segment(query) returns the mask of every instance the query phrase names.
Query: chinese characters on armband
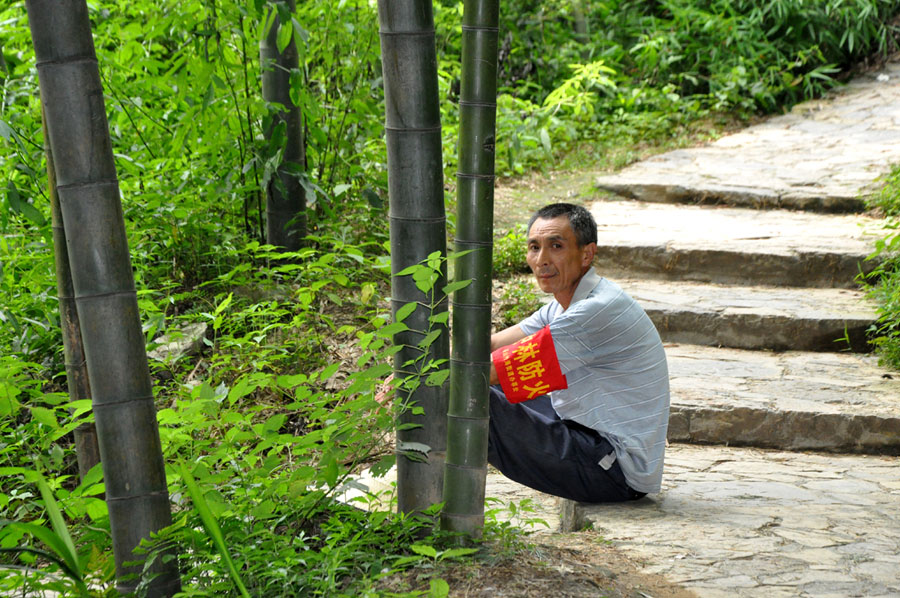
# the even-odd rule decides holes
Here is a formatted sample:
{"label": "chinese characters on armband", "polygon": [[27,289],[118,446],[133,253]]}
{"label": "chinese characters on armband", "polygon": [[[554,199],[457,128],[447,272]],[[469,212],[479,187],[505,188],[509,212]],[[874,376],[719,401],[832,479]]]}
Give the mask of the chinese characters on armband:
{"label": "chinese characters on armband", "polygon": [[567,381],[561,371],[548,325],[539,331],[514,344],[503,347],[493,352],[491,358],[497,372],[501,386],[508,400],[512,403],[530,400],[553,391],[567,388]]}

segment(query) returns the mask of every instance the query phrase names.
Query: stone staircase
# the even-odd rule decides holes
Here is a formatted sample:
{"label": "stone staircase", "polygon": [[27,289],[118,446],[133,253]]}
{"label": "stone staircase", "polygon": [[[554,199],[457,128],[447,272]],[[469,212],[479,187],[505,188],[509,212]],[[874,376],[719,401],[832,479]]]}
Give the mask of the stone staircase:
{"label": "stone staircase", "polygon": [[801,450],[805,449],[871,453],[900,453],[900,405],[900,383],[878,366],[865,336],[876,318],[875,307],[853,283],[858,272],[873,267],[867,260],[882,223],[863,214],[841,215],[712,206],[697,206],[609,200],[590,204],[601,230],[597,270],[620,284],[648,311],[667,347],[672,389],[671,441]]}
{"label": "stone staircase", "polygon": [[643,563],[647,572],[660,573],[702,596],[900,596],[900,431],[900,374],[881,368],[865,340],[876,315],[875,308],[857,287],[857,275],[875,267],[867,258],[883,231],[881,222],[862,213],[862,197],[878,174],[900,159],[900,65],[891,64],[884,72],[857,80],[843,92],[704,147],[667,153],[598,180],[598,193],[587,201],[601,232],[597,271],[622,285],[646,309],[663,337],[669,361],[672,401],[664,491],[628,505],[586,505],[561,501],[561,529],[576,530],[588,524]]}

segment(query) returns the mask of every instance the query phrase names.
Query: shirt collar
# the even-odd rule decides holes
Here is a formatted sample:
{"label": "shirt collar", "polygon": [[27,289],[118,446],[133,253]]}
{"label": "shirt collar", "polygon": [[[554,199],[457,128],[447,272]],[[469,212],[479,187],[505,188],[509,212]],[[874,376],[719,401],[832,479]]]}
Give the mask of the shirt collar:
{"label": "shirt collar", "polygon": [[591,268],[581,278],[577,286],[571,302],[569,303],[570,307],[577,302],[587,298],[592,290],[601,282],[601,277]]}

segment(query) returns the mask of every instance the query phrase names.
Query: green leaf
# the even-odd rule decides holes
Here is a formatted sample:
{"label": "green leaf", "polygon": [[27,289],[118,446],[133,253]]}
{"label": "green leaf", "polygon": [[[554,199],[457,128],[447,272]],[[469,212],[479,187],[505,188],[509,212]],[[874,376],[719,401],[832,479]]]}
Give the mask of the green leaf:
{"label": "green leaf", "polygon": [[0,119],[0,137],[2,137],[8,141],[12,138],[13,130],[7,123]]}
{"label": "green leaf", "polygon": [[42,496],[45,508],[56,536],[60,538],[65,548],[64,552],[60,556],[64,558],[71,568],[75,571],[82,577],[81,566],[74,544],[65,523],[58,505],[49,486],[42,476],[39,476],[35,482]]}
{"label": "green leaf", "polygon": [[426,386],[430,386],[434,387],[438,386],[442,386],[450,373],[449,369],[439,370],[441,371],[433,372],[428,375],[425,381]]}
{"label": "green leaf", "polygon": [[436,558],[438,553],[435,548],[429,545],[418,544],[414,544],[409,547],[414,553],[432,558]]}
{"label": "green leaf", "polygon": [[464,288],[470,285],[473,281],[473,279],[463,280],[455,281],[447,285],[443,289],[444,293],[448,295],[456,291]]}
{"label": "green leaf", "polygon": [[479,549],[473,548],[458,547],[456,548],[451,548],[441,552],[441,559],[452,559],[470,555],[479,552]]}
{"label": "green leaf", "polygon": [[407,454],[407,456],[413,456],[413,454],[418,454],[426,458],[431,449],[431,447],[425,444],[416,442],[398,442],[397,449],[399,452]]}
{"label": "green leaf", "polygon": [[290,43],[293,35],[293,26],[284,26],[280,24],[277,36],[277,48],[279,53],[283,53]]}
{"label": "green leaf", "polygon": [[401,322],[414,312],[418,305],[418,304],[414,302],[410,302],[405,304],[398,309],[394,317],[395,322]]}
{"label": "green leaf", "polygon": [[440,578],[434,578],[429,581],[430,584],[428,598],[446,598],[449,596],[450,588],[448,582]]}
{"label": "green leaf", "polygon": [[231,304],[233,297],[233,293],[229,293],[227,297],[217,306],[214,312],[214,316],[218,316]]}
{"label": "green leaf", "polygon": [[399,322],[394,322],[383,327],[376,331],[376,336],[383,338],[389,338],[396,334],[410,329],[406,324]]}
{"label": "green leaf", "polygon": [[445,311],[433,314],[429,317],[429,321],[435,324],[444,325],[449,321],[449,311]]}
{"label": "green leaf", "polygon": [[434,330],[428,333],[417,345],[418,347],[423,348],[427,348],[440,336],[443,331],[439,329],[440,330]]}
{"label": "green leaf", "polygon": [[329,454],[323,458],[324,463],[320,463],[321,471],[321,476],[329,487],[335,487],[339,473],[339,469],[334,454]]}
{"label": "green leaf", "polygon": [[544,149],[547,154],[552,154],[551,142],[549,134],[546,128],[540,128],[540,137],[541,143]]}
{"label": "green leaf", "polygon": [[200,518],[216,549],[225,563],[234,584],[244,598],[251,598],[230,555],[221,529],[215,517],[212,513],[199,486],[184,462],[179,464],[179,471]]}
{"label": "green leaf", "polygon": [[7,187],[7,199],[11,209],[16,212],[21,214],[27,219],[37,225],[42,226],[46,224],[46,220],[39,210],[25,200],[21,198],[20,194],[14,183],[10,181]]}
{"label": "green leaf", "polygon": [[41,424],[46,425],[52,428],[57,428],[59,424],[57,419],[52,410],[43,407],[35,406],[30,408],[31,413],[33,420]]}
{"label": "green leaf", "polygon": [[415,264],[404,269],[397,273],[396,272],[396,276],[407,276],[416,273],[426,267],[420,264]]}

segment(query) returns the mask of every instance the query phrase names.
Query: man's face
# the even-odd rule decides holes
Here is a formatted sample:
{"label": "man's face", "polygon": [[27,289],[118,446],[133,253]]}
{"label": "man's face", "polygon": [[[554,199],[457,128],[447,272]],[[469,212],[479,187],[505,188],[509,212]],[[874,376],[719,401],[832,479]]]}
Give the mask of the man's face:
{"label": "man's face", "polygon": [[553,295],[567,309],[579,281],[592,262],[596,248],[594,242],[579,248],[576,237],[566,215],[551,219],[538,218],[532,225],[528,233],[527,263],[534,273],[542,290]]}

